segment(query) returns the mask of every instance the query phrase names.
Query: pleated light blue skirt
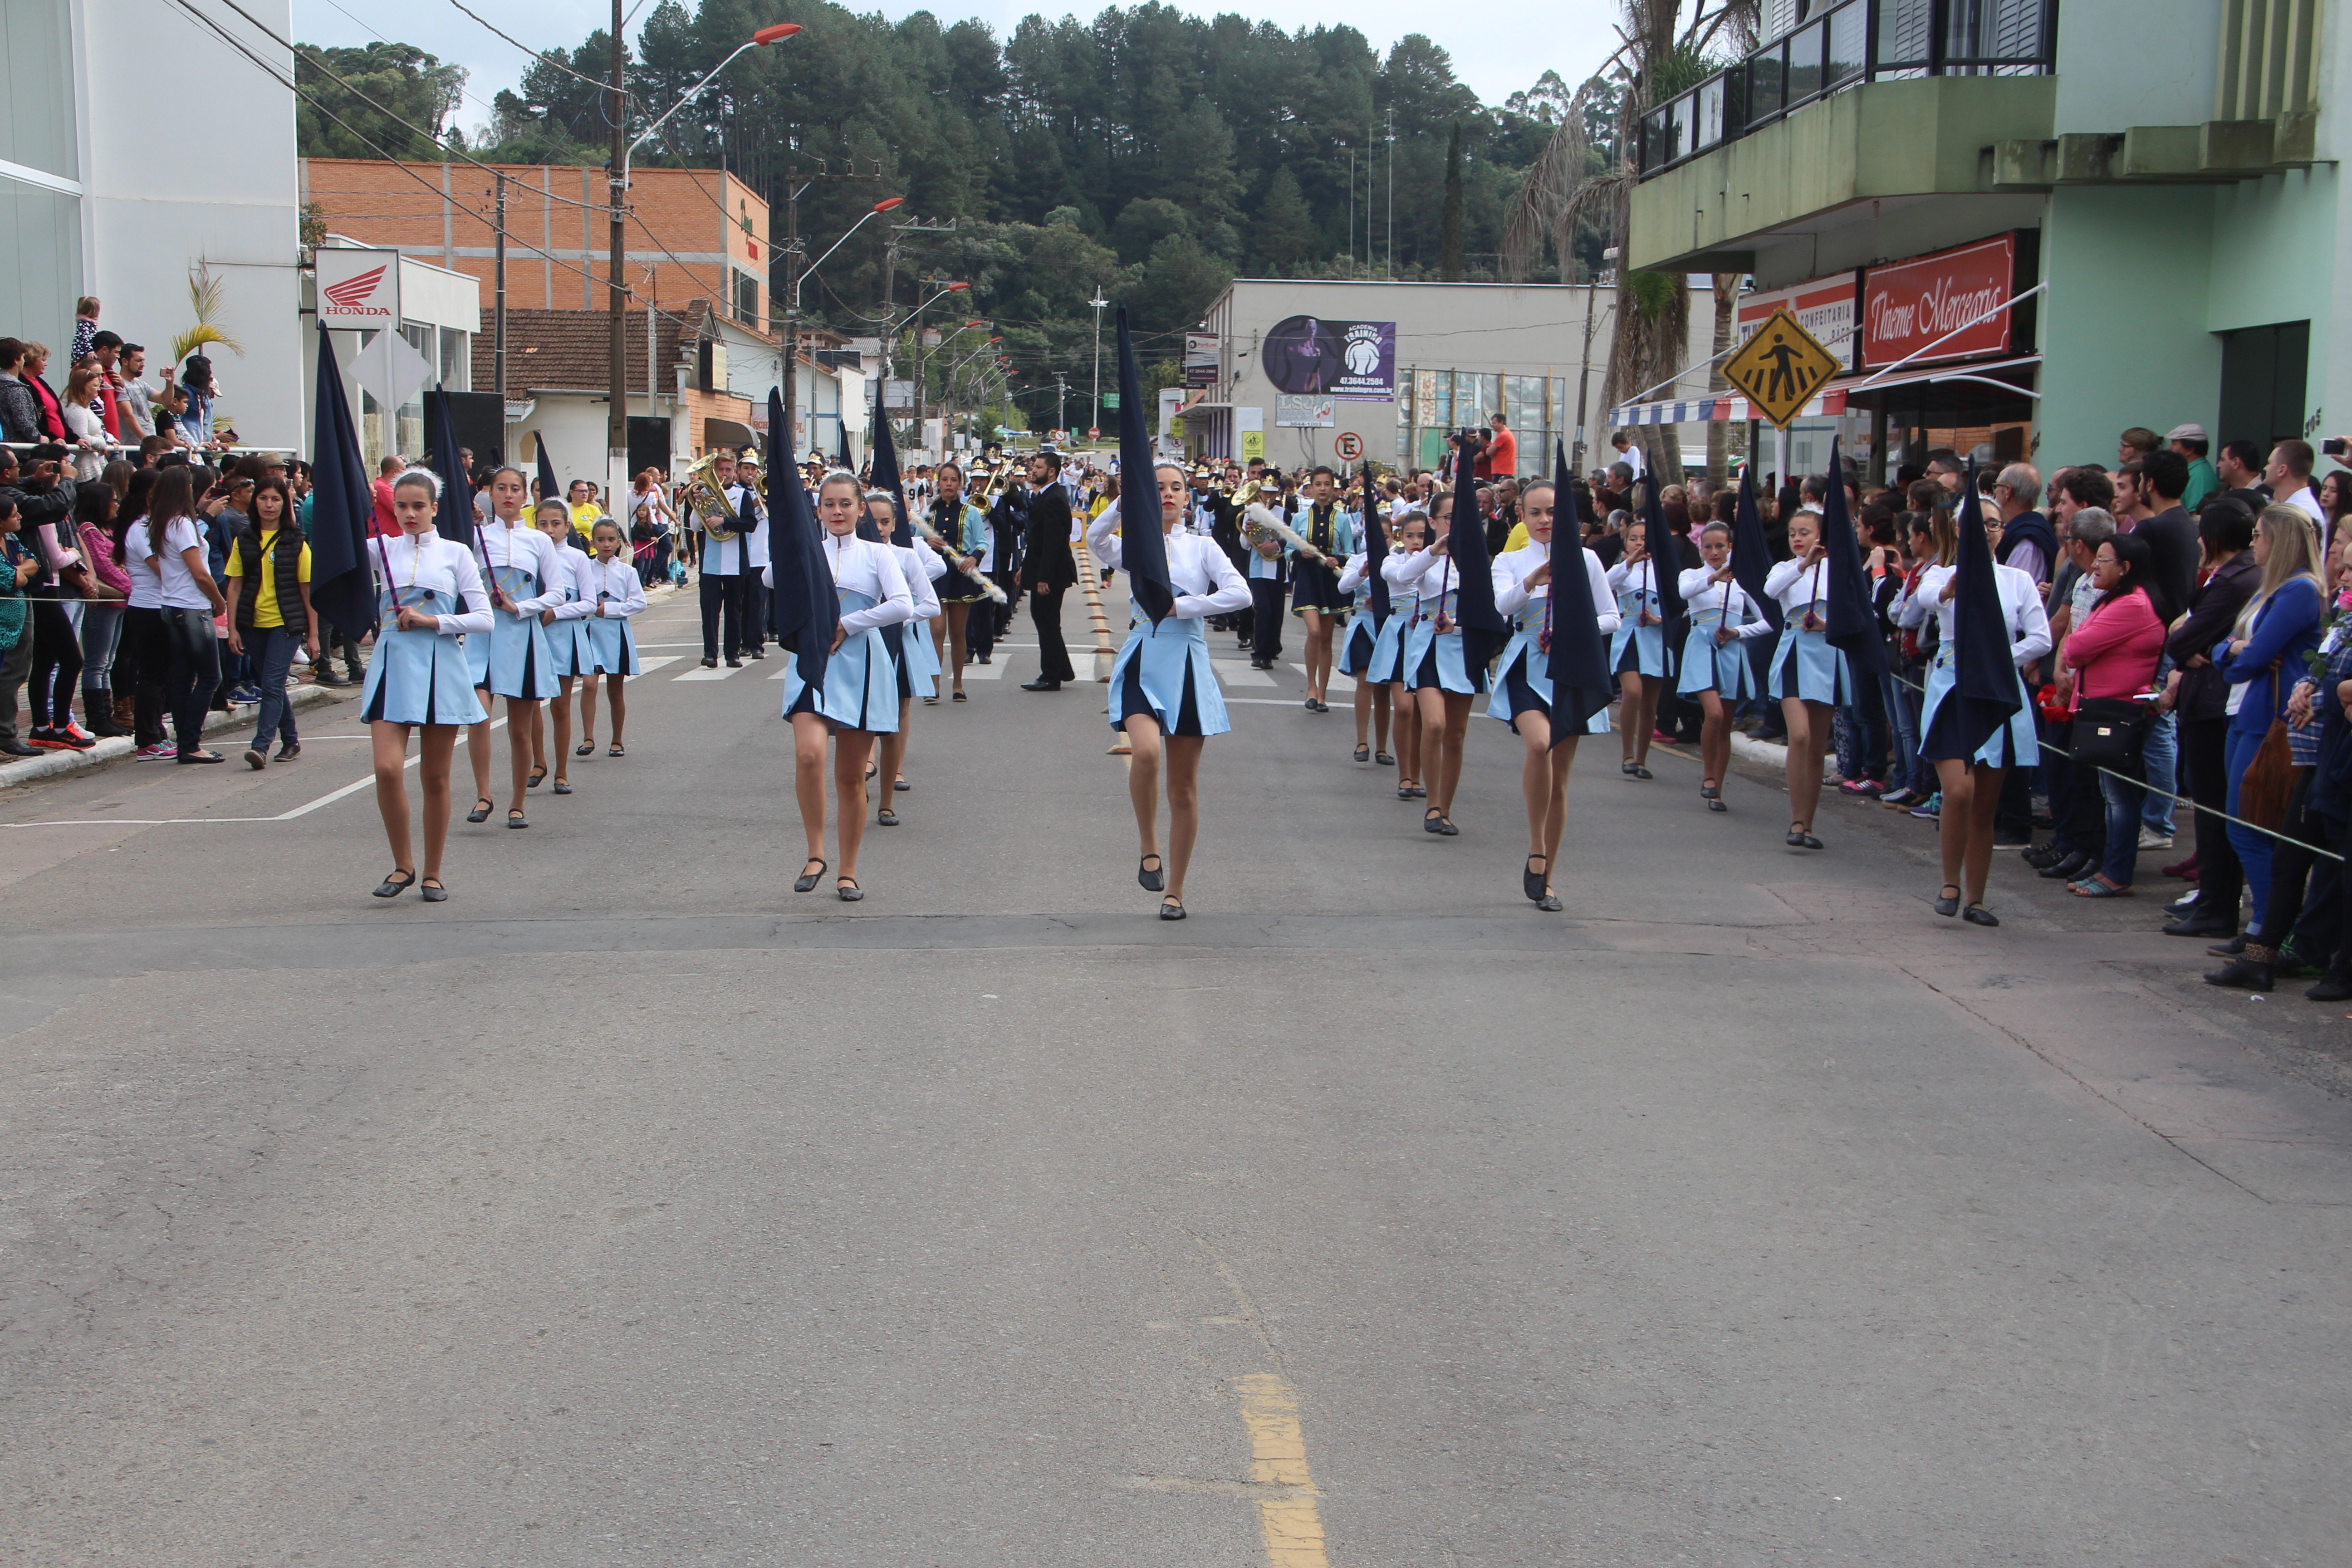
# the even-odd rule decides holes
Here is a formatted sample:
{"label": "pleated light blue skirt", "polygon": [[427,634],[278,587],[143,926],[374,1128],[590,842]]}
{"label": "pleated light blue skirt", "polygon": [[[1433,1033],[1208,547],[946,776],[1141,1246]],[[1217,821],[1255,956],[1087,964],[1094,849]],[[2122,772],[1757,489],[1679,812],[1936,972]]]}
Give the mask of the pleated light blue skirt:
{"label": "pleated light blue skirt", "polygon": [[[488,718],[476,694],[468,660],[457,635],[394,629],[395,613],[388,595],[381,603],[383,628],[365,674],[362,693],[362,719],[405,724],[473,724]],[[444,616],[457,613],[454,597],[441,593],[404,591],[407,604],[426,613]]]}
{"label": "pleated light blue skirt", "polygon": [[1718,645],[1715,640],[1719,623],[1708,616],[1701,624],[1696,617],[1684,643],[1677,691],[1689,696],[1712,689],[1733,700],[1756,696],[1756,682],[1746,640],[1738,638]]}
{"label": "pleated light blue skirt", "polygon": [[[897,733],[898,695],[897,671],[880,628],[875,627],[849,635],[831,654],[822,689],[811,688],[801,677],[797,655],[786,664],[782,712],[787,718],[799,712],[814,712],[839,726],[869,732]],[[855,591],[840,591],[838,601],[843,615],[872,606],[875,601]]]}
{"label": "pleated light blue skirt", "polygon": [[[2027,701],[2021,679],[2018,689],[2020,707],[2004,727],[1990,736],[1970,759],[1995,767],[2036,766],[2039,761],[2039,749],[2032,705]],[[1932,762],[1958,755],[1948,743],[1940,743],[1935,728],[1939,707],[1956,685],[1956,672],[1950,643],[1940,646],[1930,666],[1925,688],[1920,725],[1921,754]]]}
{"label": "pleated light blue skirt", "polygon": [[[535,616],[520,617],[502,608],[492,608],[493,626],[489,634],[467,634],[466,645],[475,686],[508,698],[541,699],[555,697],[559,691],[547,630]],[[517,567],[494,567],[500,586],[509,602],[532,598],[541,591],[535,574]]]}
{"label": "pleated light blue skirt", "polygon": [[[1516,726],[1521,715],[1531,710],[1539,711],[1549,721],[1556,691],[1549,672],[1549,653],[1538,647],[1541,628],[1539,613],[1534,624],[1522,624],[1500,656],[1493,691],[1486,710],[1487,716]],[[1604,705],[1587,721],[1582,732],[1599,734],[1612,731],[1609,709]]]}
{"label": "pleated light blue skirt", "polygon": [[1372,663],[1381,636],[1369,608],[1360,605],[1350,616],[1337,659],[1337,667],[1339,672],[1354,678],[1361,677]]}
{"label": "pleated light blue skirt", "polygon": [[1791,697],[1834,706],[1855,701],[1856,692],[1847,655],[1827,644],[1826,630],[1801,631],[1799,619],[1791,619],[1784,626],[1771,663],[1766,695],[1777,700]]}
{"label": "pleated light blue skirt", "polygon": [[904,637],[901,640],[902,667],[899,675],[900,693],[906,697],[934,698],[939,695],[937,681],[943,668],[932,639],[931,621],[920,620],[903,623]]}
{"label": "pleated light blue skirt", "polygon": [[1148,710],[1164,733],[1209,736],[1229,731],[1229,715],[1211,664],[1202,619],[1171,616],[1155,627],[1144,617],[1136,618],[1116,658],[1111,675],[1108,718],[1112,729],[1123,731],[1129,712]]}
{"label": "pleated light blue skirt", "polygon": [[1460,694],[1474,694],[1486,690],[1486,669],[1468,669],[1462,635],[1457,629],[1437,634],[1434,613],[1426,609],[1413,616],[1404,635],[1402,679],[1410,690],[1432,688]]}
{"label": "pleated light blue skirt", "polygon": [[607,616],[584,620],[581,624],[586,628],[593,658],[592,668],[595,672],[634,676],[641,672],[630,620],[624,617]]}
{"label": "pleated light blue skirt", "polygon": [[1655,613],[1657,606],[1654,596],[1637,593],[1619,595],[1621,620],[1611,644],[1611,668],[1613,672],[1635,674],[1647,679],[1664,679],[1667,671],[1664,625],[1638,626],[1634,624],[1641,613]]}
{"label": "pleated light blue skirt", "polygon": [[551,672],[560,679],[587,674],[594,669],[594,651],[585,620],[564,619],[544,628],[550,650]]}
{"label": "pleated light blue skirt", "polygon": [[1365,670],[1360,678],[1375,683],[1392,683],[1403,680],[1403,640],[1411,616],[1407,611],[1393,606],[1391,614],[1377,628]]}

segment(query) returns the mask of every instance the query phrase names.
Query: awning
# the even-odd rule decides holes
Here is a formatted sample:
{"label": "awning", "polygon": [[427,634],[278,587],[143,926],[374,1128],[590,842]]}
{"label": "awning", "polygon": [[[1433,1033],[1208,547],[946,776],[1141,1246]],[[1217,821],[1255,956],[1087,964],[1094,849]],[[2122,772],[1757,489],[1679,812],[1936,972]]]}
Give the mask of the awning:
{"label": "awning", "polygon": [[1915,366],[1896,371],[1840,377],[1832,382],[1823,395],[1847,396],[1856,393],[1874,393],[1898,387],[1934,384],[1963,384],[1977,382],[2024,396],[2038,396],[2030,387],[2021,384],[2025,374],[2040,365],[2042,356],[2036,354],[1998,361]]}
{"label": "awning", "polygon": [[[1688,423],[1748,422],[1764,417],[1746,398],[1735,395],[1713,398],[1629,405],[1612,409],[1608,416],[1610,428]],[[1806,404],[1796,417],[1832,416],[1845,412],[1845,395],[1834,385]]]}
{"label": "awning", "polygon": [[[1890,373],[1859,374],[1835,378],[1801,409],[1798,418],[1832,416],[1847,413],[1851,396],[1927,384],[1978,384],[2027,397],[2039,395],[2021,381],[2042,362],[2042,355],[2029,355],[1998,361],[1914,366]],[[1683,423],[1747,422],[1764,418],[1748,400],[1737,395],[1711,398],[1646,403],[1618,406],[1608,413],[1610,428]]]}

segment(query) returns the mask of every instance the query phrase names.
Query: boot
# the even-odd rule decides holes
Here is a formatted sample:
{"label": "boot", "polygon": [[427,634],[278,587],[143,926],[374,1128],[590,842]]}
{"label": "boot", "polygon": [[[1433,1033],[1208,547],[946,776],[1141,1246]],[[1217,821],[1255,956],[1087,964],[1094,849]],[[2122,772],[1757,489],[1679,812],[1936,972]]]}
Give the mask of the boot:
{"label": "boot", "polygon": [[2347,947],[2345,952],[2339,953],[2324,976],[2305,992],[2305,996],[2313,1001],[2332,1002],[2352,1000],[2352,947]]}
{"label": "boot", "polygon": [[112,716],[120,705],[107,689],[100,689],[85,692],[84,699],[86,726],[92,735],[101,738],[126,736],[131,733],[131,729],[116,721]]}
{"label": "boot", "polygon": [[2264,944],[2249,941],[2241,954],[2230,959],[2221,969],[2204,975],[2207,984],[2266,993],[2273,988],[2273,961],[2275,950]]}
{"label": "boot", "polygon": [[131,734],[136,720],[136,699],[132,695],[115,693],[111,700],[111,721],[121,733]]}

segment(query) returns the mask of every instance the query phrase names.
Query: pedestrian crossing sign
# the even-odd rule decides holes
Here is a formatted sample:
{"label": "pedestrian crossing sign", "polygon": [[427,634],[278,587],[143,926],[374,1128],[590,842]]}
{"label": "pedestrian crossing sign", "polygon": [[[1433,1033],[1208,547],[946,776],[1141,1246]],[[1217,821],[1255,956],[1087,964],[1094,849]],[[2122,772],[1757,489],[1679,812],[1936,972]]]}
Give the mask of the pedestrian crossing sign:
{"label": "pedestrian crossing sign", "polygon": [[1797,321],[1785,308],[1775,311],[1724,365],[1725,378],[1742,392],[1766,419],[1785,430],[1804,405],[1843,367],[1839,360]]}

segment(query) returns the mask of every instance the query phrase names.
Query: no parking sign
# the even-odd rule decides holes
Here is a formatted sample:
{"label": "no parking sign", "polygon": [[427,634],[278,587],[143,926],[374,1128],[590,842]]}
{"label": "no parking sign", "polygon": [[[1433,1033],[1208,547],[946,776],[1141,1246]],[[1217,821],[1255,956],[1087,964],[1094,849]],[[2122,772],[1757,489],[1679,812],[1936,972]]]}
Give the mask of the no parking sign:
{"label": "no parking sign", "polygon": [[1339,436],[1336,442],[1336,451],[1342,460],[1352,462],[1360,459],[1363,456],[1364,445],[1362,437],[1355,432],[1345,432]]}

